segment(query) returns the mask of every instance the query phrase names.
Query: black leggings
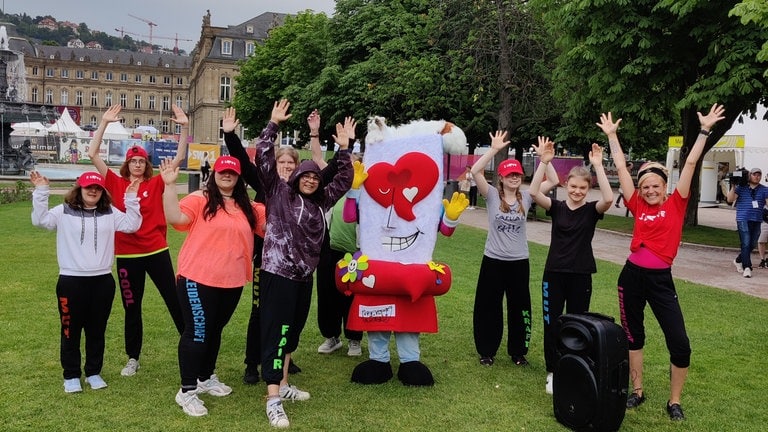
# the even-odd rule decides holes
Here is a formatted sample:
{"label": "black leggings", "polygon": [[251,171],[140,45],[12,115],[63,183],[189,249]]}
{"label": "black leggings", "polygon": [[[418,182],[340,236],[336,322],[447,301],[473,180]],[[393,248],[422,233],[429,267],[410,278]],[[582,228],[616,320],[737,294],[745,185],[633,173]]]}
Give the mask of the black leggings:
{"label": "black leggings", "polygon": [[178,346],[178,357],[182,389],[194,389],[197,384],[197,379],[206,380],[214,373],[221,342],[222,331],[234,313],[242,293],[242,287],[236,288],[216,288],[200,284],[192,280],[179,276],[177,283],[178,300],[181,306],[185,326],[180,338]]}
{"label": "black leggings", "polygon": [[349,310],[354,296],[346,296],[337,289],[335,281],[336,265],[344,256],[345,252],[335,250],[327,246],[322,249],[317,270],[317,321],[321,335],[326,338],[339,337],[343,331],[346,338],[350,340],[362,340],[362,332],[350,330],[346,328]]}

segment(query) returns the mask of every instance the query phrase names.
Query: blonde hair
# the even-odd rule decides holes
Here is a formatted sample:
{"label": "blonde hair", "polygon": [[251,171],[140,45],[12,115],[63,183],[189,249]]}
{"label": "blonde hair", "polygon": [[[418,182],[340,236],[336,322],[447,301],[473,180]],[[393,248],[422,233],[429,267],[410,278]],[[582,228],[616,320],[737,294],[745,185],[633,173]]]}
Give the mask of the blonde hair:
{"label": "blonde hair", "polygon": [[586,167],[582,165],[583,166],[574,166],[569,172],[566,182],[570,180],[570,179],[574,177],[579,178],[587,182],[589,187],[591,188],[592,182],[592,175],[590,170]]}
{"label": "blonde hair", "polygon": [[275,160],[279,159],[282,155],[288,154],[294,161],[298,166],[299,160],[299,152],[295,148],[288,146],[283,146],[278,148],[275,155]]}
{"label": "blonde hair", "polygon": [[638,187],[641,187],[642,183],[646,180],[652,175],[656,175],[660,177],[666,185],[669,173],[665,166],[657,162],[648,162],[643,164],[638,171],[638,176],[637,183]]}

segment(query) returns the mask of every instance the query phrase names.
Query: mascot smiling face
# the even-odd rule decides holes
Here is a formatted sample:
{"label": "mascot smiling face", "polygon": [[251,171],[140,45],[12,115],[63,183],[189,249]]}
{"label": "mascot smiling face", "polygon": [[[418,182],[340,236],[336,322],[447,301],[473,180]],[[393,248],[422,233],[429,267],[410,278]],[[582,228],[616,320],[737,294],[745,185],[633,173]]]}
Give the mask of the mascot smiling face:
{"label": "mascot smiling face", "polygon": [[360,208],[365,209],[360,215],[360,249],[372,259],[408,263],[425,263],[431,260],[442,212],[443,145],[439,134],[425,136],[397,138],[384,142],[367,144],[364,160],[368,175],[360,199]]}

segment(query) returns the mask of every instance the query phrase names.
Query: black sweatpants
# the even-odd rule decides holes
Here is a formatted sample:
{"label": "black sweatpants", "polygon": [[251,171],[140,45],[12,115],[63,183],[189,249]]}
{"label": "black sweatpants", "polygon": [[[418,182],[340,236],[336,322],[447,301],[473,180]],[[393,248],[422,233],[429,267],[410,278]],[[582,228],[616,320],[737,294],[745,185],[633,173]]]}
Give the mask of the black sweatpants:
{"label": "black sweatpants", "polygon": [[326,338],[339,337],[343,331],[346,338],[350,340],[362,340],[362,331],[347,330],[346,324],[350,307],[354,296],[346,296],[336,288],[335,278],[337,262],[344,257],[345,252],[333,249],[327,244],[321,251],[317,272],[317,319],[320,332]]}
{"label": "black sweatpants", "polygon": [[261,362],[260,300],[260,286],[262,258],[263,238],[259,236],[254,236],[253,271],[253,277],[251,293],[251,309],[246,334],[245,363],[247,367],[253,369],[258,367]]}
{"label": "black sweatpants", "polygon": [[176,279],[169,251],[167,249],[151,255],[130,258],[120,257],[116,259],[117,270],[123,307],[125,312],[125,325],[124,329],[125,345],[125,352],[129,358],[139,359],[143,343],[143,330],[142,307],[146,276],[148,275],[157,288],[164,301],[179,334],[183,331],[184,323],[176,293]]}
{"label": "black sweatpants", "polygon": [[86,376],[100,374],[103,366],[103,360],[105,345],[105,333],[115,293],[115,281],[111,273],[103,275],[86,277],[59,275],[56,290],[61,326],[60,359],[63,370],[63,379],[81,378],[81,355],[80,351],[81,333],[85,333],[85,360],[84,371]]}
{"label": "black sweatpants", "polygon": [[300,335],[306,323],[311,303],[312,289],[312,281],[304,282],[299,282],[262,270],[261,275],[260,303],[261,309],[262,377],[267,385],[278,385],[283,376],[283,366],[286,354],[294,352],[298,346]]}
{"label": "black sweatpants", "polygon": [[592,279],[591,274],[584,274],[553,272],[544,271],[542,282],[543,334],[545,363],[547,372],[554,372],[557,360],[555,331],[557,320],[567,308],[568,314],[588,312],[591,299],[592,287]]}
{"label": "black sweatpants", "polygon": [[474,339],[477,352],[482,357],[494,357],[500,345],[503,333],[503,322],[504,316],[503,303],[505,294],[507,301],[506,305],[508,330],[507,352],[509,356],[526,355],[528,351],[531,335],[532,317],[529,284],[529,260],[505,261],[483,256],[479,273],[473,313]]}
{"label": "black sweatpants", "polygon": [[177,293],[185,325],[179,341],[178,350],[178,357],[182,389],[196,389],[197,379],[206,380],[214,373],[221,342],[222,331],[234,313],[242,293],[242,287],[236,288],[217,288],[204,285],[180,276],[177,282]]}
{"label": "black sweatpants", "polygon": [[666,343],[670,356],[670,362],[677,367],[685,368],[690,365],[691,349],[670,268],[664,269],[649,269],[640,267],[627,261],[619,276],[618,283],[618,294],[621,322],[628,339],[629,350],[638,350],[643,348],[645,343],[644,314],[645,304],[649,304],[665,336]]}

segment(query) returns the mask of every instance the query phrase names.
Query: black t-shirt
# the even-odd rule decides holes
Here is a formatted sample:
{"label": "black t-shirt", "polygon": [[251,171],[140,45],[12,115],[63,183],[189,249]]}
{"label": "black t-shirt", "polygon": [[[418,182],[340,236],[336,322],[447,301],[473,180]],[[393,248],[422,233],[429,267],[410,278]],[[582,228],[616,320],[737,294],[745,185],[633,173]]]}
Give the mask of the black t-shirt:
{"label": "black t-shirt", "polygon": [[596,265],[591,244],[598,219],[603,219],[603,215],[596,210],[597,201],[589,202],[573,211],[568,207],[566,202],[553,199],[551,209],[546,213],[552,217],[551,243],[545,266],[546,271],[554,272],[588,274],[596,273]]}

